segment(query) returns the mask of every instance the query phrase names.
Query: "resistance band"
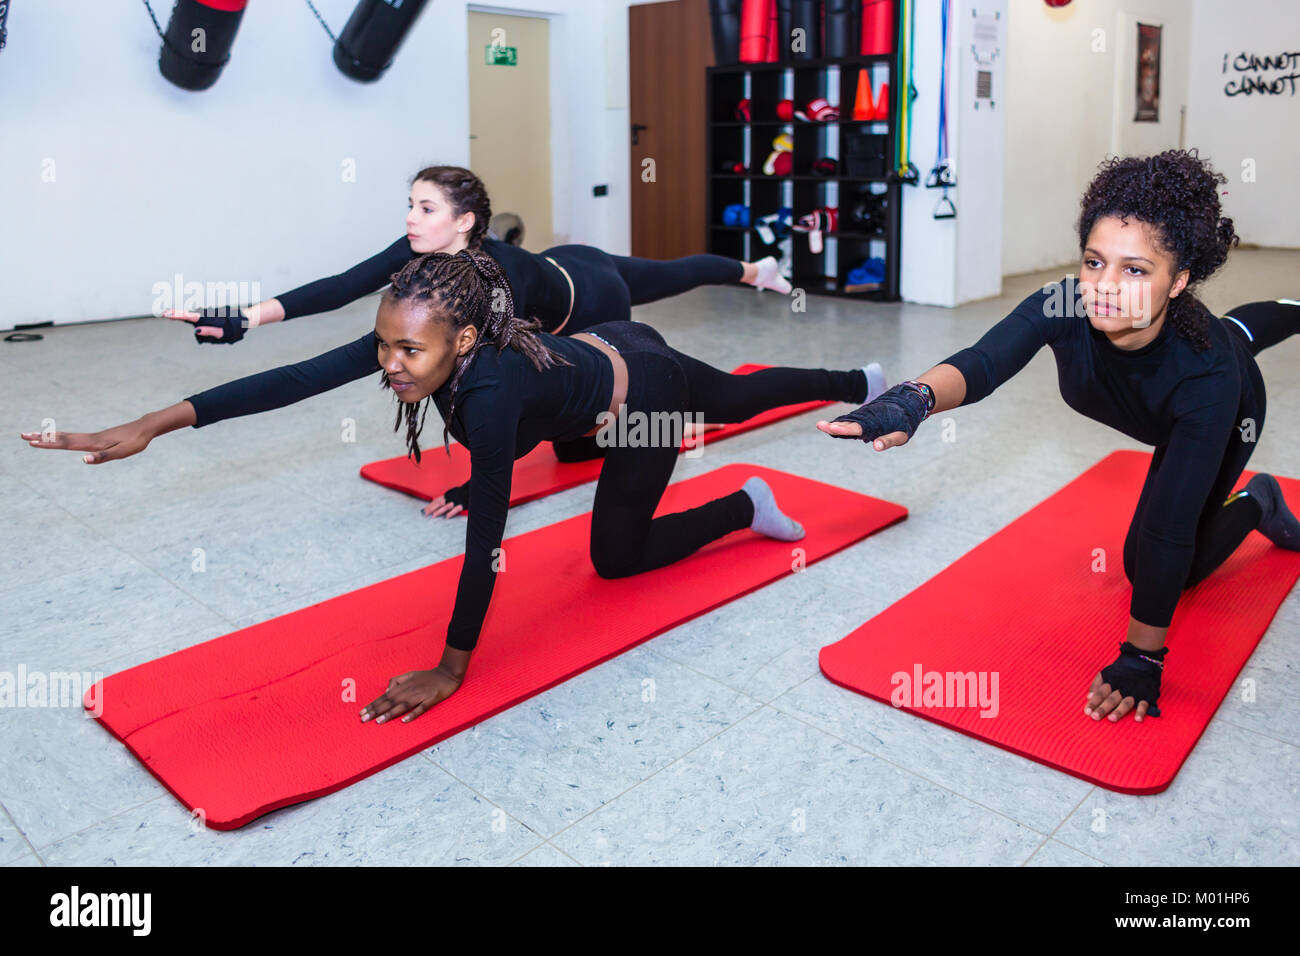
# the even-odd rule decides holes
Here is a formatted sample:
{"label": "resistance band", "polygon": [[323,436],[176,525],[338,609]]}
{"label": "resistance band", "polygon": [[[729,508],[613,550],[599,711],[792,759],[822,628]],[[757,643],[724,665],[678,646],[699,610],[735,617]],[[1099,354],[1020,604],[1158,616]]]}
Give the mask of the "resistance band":
{"label": "resistance band", "polygon": [[948,187],[956,185],[955,171],[952,166],[949,156],[948,132],[946,110],[948,95],[948,34],[951,0],[941,0],[941,73],[938,132],[935,164],[926,181],[926,188],[943,188],[943,194],[936,206],[933,214],[936,219],[956,218],[956,208],[948,194]]}
{"label": "resistance band", "polygon": [[897,85],[897,146],[895,174],[901,183],[917,184],[920,178],[919,171],[910,161],[909,143],[912,114],[911,106],[917,95],[913,80],[913,53],[915,22],[915,0],[908,0],[902,4],[899,21],[899,81]]}

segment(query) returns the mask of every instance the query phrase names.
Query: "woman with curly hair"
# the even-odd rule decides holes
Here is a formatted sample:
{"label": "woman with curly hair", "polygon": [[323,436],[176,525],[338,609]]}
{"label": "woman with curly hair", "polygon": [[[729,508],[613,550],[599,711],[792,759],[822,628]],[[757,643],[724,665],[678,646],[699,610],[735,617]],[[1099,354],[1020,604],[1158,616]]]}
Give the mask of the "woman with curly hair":
{"label": "woman with curly hair", "polygon": [[1169,151],[1147,158],[1118,158],[1105,163],[1084,194],[1078,228],[1081,256],[1079,279],[1054,283],[1031,295],[971,347],[958,352],[916,379],[897,386],[853,412],[817,427],[836,438],[861,438],[879,451],[905,443],[928,415],[979,401],[1020,371],[1045,344],[1053,349],[1062,397],[1074,410],[1156,448],[1124,544],[1124,568],[1133,588],[1128,632],[1117,659],[1098,673],[1088,691],[1085,713],[1094,719],[1157,716],[1167,631],[1182,591],[1207,577],[1255,529],[1279,547],[1300,551],[1300,528],[1273,477],[1262,473],[1232,494],[1264,424],[1266,390],[1253,356],[1300,330],[1300,303],[1290,300],[1250,303],[1218,319],[1194,296],[1194,288],[1223,264],[1236,237],[1231,219],[1221,217],[1218,186],[1226,180],[1193,151]]}
{"label": "woman with curly hair", "polygon": [[[480,635],[493,591],[507,516],[514,462],[543,441],[593,436],[605,428],[606,450],[591,513],[590,557],[597,575],[613,579],[670,565],[726,534],[745,529],[787,542],[803,538],[803,527],[780,511],[769,486],[756,475],[728,495],[682,512],[654,515],[677,462],[686,420],[697,415],[719,422],[738,422],[780,405],[820,400],[860,403],[870,395],[866,370],[770,368],[745,375],[728,374],[669,347],[651,326],[627,321],[606,322],[565,337],[544,334],[509,308],[509,284],[495,260],[479,250],[418,257],[396,274],[379,307],[373,331],[354,342],[309,360],[217,386],[127,424],[91,434],[22,434],[32,447],[82,450],[89,465],[116,460],[141,452],[153,438],[184,426],[202,427],[224,419],[273,409],[327,390],[361,364],[398,398],[397,429],[405,423],[408,450],[419,461],[419,437],[430,403],[444,419],[443,443],[450,433],[469,450],[471,464],[465,555],[441,660],[435,667],[399,675],[361,713],[362,720],[414,719],[459,688]],[[498,296],[505,296],[507,309],[493,308]]]}

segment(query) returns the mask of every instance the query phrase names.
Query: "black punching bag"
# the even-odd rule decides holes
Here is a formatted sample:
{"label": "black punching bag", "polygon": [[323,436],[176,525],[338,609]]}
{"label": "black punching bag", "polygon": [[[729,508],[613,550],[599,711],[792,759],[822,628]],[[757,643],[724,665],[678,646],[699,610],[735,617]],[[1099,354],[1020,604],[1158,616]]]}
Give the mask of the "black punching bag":
{"label": "black punching bag", "polygon": [[824,55],[829,58],[839,58],[857,56],[860,45],[856,21],[859,4],[856,0],[824,0]]}
{"label": "black punching bag", "polygon": [[209,88],[217,81],[226,63],[248,0],[177,0],[164,36],[159,59],[159,70],[167,80],[186,90],[197,91]]}
{"label": "black punching bag", "polygon": [[817,59],[821,57],[821,13],[819,0],[791,0],[791,10],[790,27],[785,41],[788,46],[791,42],[789,33],[795,30],[803,30],[801,49],[793,51],[791,55],[793,60]]}
{"label": "black punching bag", "polygon": [[709,0],[715,61],[715,65],[720,66],[733,65],[739,63],[740,15],[742,0]]}
{"label": "black punching bag", "polygon": [[391,64],[399,47],[425,5],[426,0],[360,0],[336,41],[333,52],[334,62],[341,72],[354,79],[365,82],[376,81]]}

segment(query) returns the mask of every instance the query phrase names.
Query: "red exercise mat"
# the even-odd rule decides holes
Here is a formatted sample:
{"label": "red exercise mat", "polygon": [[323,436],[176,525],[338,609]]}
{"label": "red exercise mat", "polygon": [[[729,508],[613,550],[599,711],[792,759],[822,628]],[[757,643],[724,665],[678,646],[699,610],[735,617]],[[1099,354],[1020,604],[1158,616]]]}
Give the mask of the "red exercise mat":
{"label": "red exercise mat", "polygon": [[[1169,786],[1300,574],[1300,554],[1278,548],[1254,532],[1217,571],[1183,596],[1173,619],[1160,701],[1163,717],[1096,721],[1083,713],[1088,689],[1097,672],[1114,659],[1128,627],[1131,590],[1123,569],[1122,545],[1151,457],[1147,452],[1117,451],[839,642],[821,649],[820,666],[831,681],[887,703],[895,692],[902,698],[906,685],[893,675],[925,673],[985,673],[990,699],[993,673],[998,674],[997,715],[981,718],[981,707],[927,706],[933,701],[911,699],[911,712],[1117,792],[1156,794]],[[1300,480],[1278,479],[1293,507],[1300,506]],[[1104,549],[1106,571],[1092,572],[1096,548]]]}
{"label": "red exercise mat", "polygon": [[[468,481],[470,474],[470,455],[463,445],[451,444],[449,457],[440,447],[424,451],[419,466],[406,455],[363,465],[360,472],[362,478],[430,502],[447,491]],[[557,459],[549,442],[544,442],[516,461],[513,474],[510,503],[512,507],[592,481],[598,477],[603,460],[598,459],[576,462],[562,462]],[[725,425],[719,429],[705,433],[696,440],[697,448],[834,402],[814,401],[770,409],[743,422]],[[771,366],[747,364],[734,369],[732,374],[748,374]]]}
{"label": "red exercise mat", "polygon": [[[601,580],[592,569],[588,555],[590,513],[505,540],[505,565],[466,681],[457,693],[412,722],[360,723],[359,709],[383,692],[392,676],[435,664],[441,655],[462,562],[458,557],[334,598],[110,676],[102,682],[102,723],[189,809],[202,811],[207,827],[233,830],[274,809],[339,790],[669,629],[790,573],[799,548],[805,563],[817,561],[907,516],[901,506],[775,470],[735,463],[669,487],[658,512],[676,512],[738,490],[750,474],[765,477],[783,508],[802,522],[808,534],[798,543],[779,542],[746,530],[727,536],[674,565],[624,579]],[[341,699],[347,686],[356,687],[351,700]]]}

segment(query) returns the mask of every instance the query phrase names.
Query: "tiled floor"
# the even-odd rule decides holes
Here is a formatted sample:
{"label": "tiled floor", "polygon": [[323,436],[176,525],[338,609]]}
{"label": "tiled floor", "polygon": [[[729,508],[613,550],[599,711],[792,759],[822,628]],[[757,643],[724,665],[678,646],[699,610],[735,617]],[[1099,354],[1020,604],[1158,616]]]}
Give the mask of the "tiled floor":
{"label": "tiled floor", "polygon": [[[1300,588],[1285,604],[1243,673],[1257,682],[1254,701],[1230,694],[1170,789],[1153,797],[1117,795],[831,685],[818,671],[817,650],[842,637],[1116,448],[1140,446],[1071,412],[1060,399],[1047,350],[987,402],[954,412],[955,442],[926,426],[909,446],[880,456],[848,443],[829,448],[808,414],[722,443],[679,465],[679,479],[738,460],[778,467],[906,504],[910,519],[848,550],[693,621],[336,794],[270,814],[238,832],[205,831],[118,742],[74,708],[0,710],[0,864],[728,864],[962,864],[1031,865],[1300,863],[1300,652]],[[163,436],[142,456],[89,469],[73,454],[33,451],[15,437],[51,418],[61,430],[106,428],[230,378],[313,354],[362,334],[373,320],[373,298],[336,313],[259,330],[237,348],[201,348],[176,324],[145,320],[52,329],[39,344],[0,344],[1,477],[0,671],[74,669],[109,673],[460,552],[464,523],[421,519],[414,500],[358,480],[360,463],[401,453],[388,402],[366,381],[271,414]],[[973,340],[1036,286],[1058,274],[1008,278],[1003,296],[952,310],[810,298],[807,314],[793,314],[778,296],[716,287],[636,310],[675,346],[725,369],[746,361],[835,367],[878,359],[893,379],[916,375]],[[1268,425],[1250,467],[1300,476],[1300,336],[1260,356],[1269,391]],[[1240,250],[1203,296],[1220,313],[1243,301],[1297,295],[1300,252]],[[516,508],[507,533],[516,535],[590,509],[591,485]],[[356,422],[355,442],[342,441],[345,419]],[[640,692],[647,676],[658,690],[648,703]]]}

